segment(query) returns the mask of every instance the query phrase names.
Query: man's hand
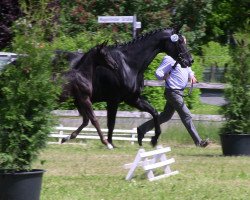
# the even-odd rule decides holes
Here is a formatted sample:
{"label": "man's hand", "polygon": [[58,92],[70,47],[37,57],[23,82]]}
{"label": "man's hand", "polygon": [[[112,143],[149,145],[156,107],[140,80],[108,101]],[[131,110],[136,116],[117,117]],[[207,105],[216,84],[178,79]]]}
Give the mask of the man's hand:
{"label": "man's hand", "polygon": [[191,81],[192,85],[193,84],[198,82],[195,76],[193,76],[190,81]]}

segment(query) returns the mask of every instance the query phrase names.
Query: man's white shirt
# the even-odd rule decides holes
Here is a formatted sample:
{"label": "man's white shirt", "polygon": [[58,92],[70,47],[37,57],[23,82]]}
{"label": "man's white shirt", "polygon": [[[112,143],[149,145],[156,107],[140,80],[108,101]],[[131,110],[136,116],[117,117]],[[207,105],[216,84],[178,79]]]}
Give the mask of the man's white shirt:
{"label": "man's white shirt", "polygon": [[158,80],[164,80],[167,75],[168,77],[166,80],[166,87],[168,88],[181,90],[185,88],[187,86],[188,82],[188,80],[192,78],[194,76],[194,72],[192,71],[190,67],[182,68],[180,64],[177,64],[174,70],[172,67],[176,62],[173,58],[169,56],[165,56],[156,71],[155,74]]}

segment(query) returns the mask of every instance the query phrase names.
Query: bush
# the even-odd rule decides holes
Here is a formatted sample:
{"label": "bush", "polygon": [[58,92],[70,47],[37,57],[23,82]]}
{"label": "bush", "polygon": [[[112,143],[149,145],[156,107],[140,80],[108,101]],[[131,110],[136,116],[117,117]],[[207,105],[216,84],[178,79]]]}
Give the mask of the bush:
{"label": "bush", "polygon": [[23,55],[17,60],[15,65],[8,65],[0,73],[0,129],[0,169],[6,169],[21,170],[31,168],[31,163],[37,156],[40,150],[45,147],[47,138],[51,128],[54,123],[53,117],[51,113],[56,103],[57,96],[60,92],[59,88],[51,79],[53,70],[50,65],[51,63],[51,51],[47,49],[40,43],[27,36],[16,36],[13,46],[13,51]]}
{"label": "bush", "polygon": [[227,134],[234,133],[239,134],[246,133],[250,134],[250,124],[249,120],[250,112],[250,78],[249,80],[250,74],[250,43],[248,35],[245,35],[237,35],[238,37],[237,45],[232,49],[231,53],[233,61],[229,67],[229,70],[226,77],[227,79],[227,83],[231,86],[225,90],[225,96],[228,100],[228,104],[223,107],[223,113],[227,119],[225,124],[221,131],[223,133]]}

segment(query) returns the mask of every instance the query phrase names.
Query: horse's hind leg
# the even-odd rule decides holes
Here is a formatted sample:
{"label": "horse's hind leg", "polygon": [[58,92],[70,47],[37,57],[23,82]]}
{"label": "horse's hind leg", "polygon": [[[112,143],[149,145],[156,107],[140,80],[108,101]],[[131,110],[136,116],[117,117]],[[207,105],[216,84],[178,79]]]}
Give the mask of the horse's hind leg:
{"label": "horse's hind leg", "polygon": [[92,104],[89,97],[85,101],[85,107],[86,105],[85,110],[86,114],[90,120],[93,125],[96,129],[100,138],[101,142],[106,145],[109,149],[113,149],[113,147],[107,140],[104,136],[100,128],[100,126],[97,118],[94,113],[92,106]]}

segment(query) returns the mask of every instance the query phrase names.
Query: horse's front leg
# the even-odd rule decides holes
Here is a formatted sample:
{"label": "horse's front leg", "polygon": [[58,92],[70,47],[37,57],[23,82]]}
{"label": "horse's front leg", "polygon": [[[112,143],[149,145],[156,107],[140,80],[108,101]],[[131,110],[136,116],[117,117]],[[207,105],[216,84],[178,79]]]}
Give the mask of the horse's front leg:
{"label": "horse's front leg", "polygon": [[150,126],[148,126],[148,130],[147,130],[143,132],[140,130],[138,130],[138,142],[140,146],[142,145],[142,141],[144,137],[145,133],[153,128],[155,128],[155,136],[153,136],[151,140],[151,144],[154,148],[157,145],[158,139],[161,133],[161,130],[158,115],[159,117],[159,115],[156,109],[155,109],[145,100],[140,97],[137,98],[131,101],[126,101],[128,104],[135,107],[141,111],[147,112],[151,114],[153,118],[153,123],[152,127]]}
{"label": "horse's front leg", "polygon": [[107,119],[108,135],[108,142],[114,147],[115,147],[112,140],[113,132],[115,124],[117,111],[118,107],[118,103],[114,102],[107,102]]}
{"label": "horse's front leg", "polygon": [[94,113],[92,106],[92,104],[89,98],[88,97],[85,101],[86,108],[85,109],[86,114],[90,120],[92,124],[96,129],[100,138],[101,142],[105,145],[106,145],[108,149],[113,149],[113,147],[104,136],[101,130],[100,125],[96,116]]}

